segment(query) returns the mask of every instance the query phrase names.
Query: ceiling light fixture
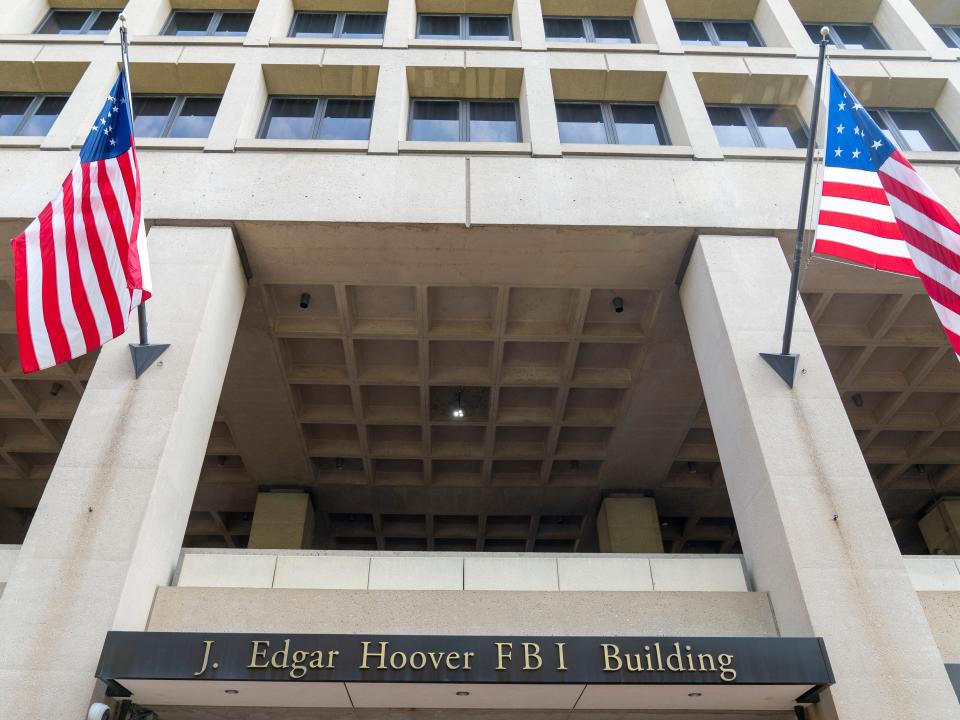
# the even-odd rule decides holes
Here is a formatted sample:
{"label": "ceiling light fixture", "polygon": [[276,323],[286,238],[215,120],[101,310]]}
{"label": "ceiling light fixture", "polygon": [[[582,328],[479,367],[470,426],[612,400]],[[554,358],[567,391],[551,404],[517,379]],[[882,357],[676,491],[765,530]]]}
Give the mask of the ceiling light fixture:
{"label": "ceiling light fixture", "polygon": [[335,469],[339,471],[344,469],[345,463],[344,459],[341,457],[335,458]]}
{"label": "ceiling light fixture", "polygon": [[864,402],[862,396],[858,393],[856,393],[851,396],[851,400],[855,406],[859,408],[864,406]]}
{"label": "ceiling light fixture", "polygon": [[462,404],[462,390],[458,389],[457,392],[457,405],[453,410],[451,414],[453,418],[458,419],[463,419],[465,415]]}
{"label": "ceiling light fixture", "polygon": [[615,313],[622,313],[624,310],[624,302],[622,297],[618,296],[613,298],[612,303]]}
{"label": "ceiling light fixture", "polygon": [[300,295],[299,307],[302,309],[306,309],[309,307],[311,299],[311,295],[305,292]]}
{"label": "ceiling light fixture", "polygon": [[688,474],[697,474],[697,464],[693,461],[687,461],[687,470]]}
{"label": "ceiling light fixture", "polygon": [[62,386],[60,382],[55,382],[51,384],[50,393],[51,396],[56,396],[61,392]]}
{"label": "ceiling light fixture", "polygon": [[221,467],[225,466],[227,458],[223,455],[219,455],[217,459],[217,465]]}

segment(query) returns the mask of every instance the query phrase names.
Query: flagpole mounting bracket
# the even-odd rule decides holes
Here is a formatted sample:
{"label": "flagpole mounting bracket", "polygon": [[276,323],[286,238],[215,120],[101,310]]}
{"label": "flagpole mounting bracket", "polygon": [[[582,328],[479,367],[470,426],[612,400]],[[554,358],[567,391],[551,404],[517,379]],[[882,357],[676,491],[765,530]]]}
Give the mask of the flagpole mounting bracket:
{"label": "flagpole mounting bracket", "polygon": [[153,364],[170,346],[169,344],[146,344],[130,343],[130,347],[136,379],[142,376]]}
{"label": "flagpole mounting bracket", "polygon": [[792,390],[796,376],[799,359],[799,354],[795,353],[760,353],[760,355],[767,363],[784,381]]}

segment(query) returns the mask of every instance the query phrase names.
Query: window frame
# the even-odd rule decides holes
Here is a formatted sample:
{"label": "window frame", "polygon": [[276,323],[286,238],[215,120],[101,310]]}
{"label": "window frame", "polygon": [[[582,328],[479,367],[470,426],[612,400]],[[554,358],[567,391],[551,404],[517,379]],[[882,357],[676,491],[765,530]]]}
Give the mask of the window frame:
{"label": "window frame", "polygon": [[[268,97],[257,135],[257,139],[276,140],[281,138],[267,138],[265,134],[268,128],[271,117],[271,110],[274,100],[310,100],[316,102],[311,133],[309,137],[299,138],[284,138],[284,140],[296,141],[307,140],[322,140],[326,142],[341,142],[341,141],[322,139],[319,135],[328,101],[352,101],[365,100],[371,102],[371,108],[370,119],[372,123],[375,100],[375,96],[353,96],[333,95],[329,96],[317,95],[272,95]],[[369,142],[369,132],[367,140],[353,141],[346,142]]]}
{"label": "window frame", "polygon": [[[886,130],[892,135],[898,147],[909,152],[955,152],[960,151],[960,144],[933,108],[912,108],[882,107],[880,108],[867,108],[868,112],[875,112],[880,116],[886,126]],[[918,150],[911,148],[905,137],[891,116],[891,112],[903,112],[924,113],[936,123],[950,142],[954,145],[953,150],[938,151],[932,150]]]}
{"label": "window frame", "polygon": [[[168,138],[173,125],[179,117],[187,101],[191,99],[203,99],[218,98],[222,104],[223,95],[209,94],[187,94],[165,93],[134,93],[131,99],[135,106],[137,98],[173,98],[174,102],[167,116],[160,134],[148,136],[138,136],[138,138],[149,139]],[[132,109],[131,119],[135,126],[136,114]],[[218,106],[217,112],[213,117],[214,123],[221,107]],[[202,138],[175,138],[179,139],[204,139]]]}
{"label": "window frame", "polygon": [[[96,8],[92,9],[82,8],[66,8],[59,7],[55,8],[51,8],[45,15],[32,34],[39,35],[87,35],[91,34],[107,36],[111,31],[92,33],[89,31],[97,21],[102,13],[107,12],[115,12],[122,13],[124,8]],[[88,12],[88,17],[82,25],[80,30],[75,33],[41,33],[40,30],[53,17],[56,12],[84,12]],[[114,25],[119,21],[115,20]]]}
{"label": "window frame", "polygon": [[[476,98],[472,99],[428,97],[415,97],[410,99],[410,103],[407,121],[407,128],[406,137],[408,141],[417,142],[457,142],[461,143],[484,142],[503,144],[498,141],[474,141],[469,138],[470,114],[470,104],[474,102],[489,102],[512,103],[515,113],[516,139],[504,142],[523,143],[523,131],[518,99],[506,98],[502,99],[494,98]],[[410,140],[412,127],[414,119],[413,107],[416,102],[458,102],[458,122],[459,134],[457,140]]]}
{"label": "window frame", "polygon": [[[432,12],[422,13],[418,12],[415,31],[416,39],[432,41],[463,41],[486,42],[508,42],[514,40],[512,16],[494,13],[440,13]],[[482,17],[485,16],[502,18],[507,21],[508,38],[504,39],[485,39],[470,37],[469,32],[469,21],[471,17]],[[421,21],[424,16],[435,17],[459,17],[459,38],[445,38],[425,37],[421,35]]]}
{"label": "window frame", "polygon": [[960,49],[960,25],[953,24],[955,25],[932,25],[933,31],[941,30],[950,37],[954,44],[955,45],[947,47],[953,50],[957,50]]}
{"label": "window frame", "polygon": [[[604,130],[609,145],[630,146],[637,146],[632,143],[621,143],[617,134],[616,123],[613,112],[614,106],[634,106],[653,107],[659,128],[665,142],[656,144],[661,147],[672,145],[670,137],[658,102],[606,101],[579,101],[557,100],[554,105],[583,105],[600,106]],[[595,144],[593,143],[568,143],[572,144]],[[558,118],[558,130],[560,124]]]}
{"label": "window frame", "polygon": [[[828,27],[829,31],[829,39],[835,49],[851,49],[857,52],[875,52],[881,50],[887,50],[891,49],[885,39],[871,22],[862,23],[850,22],[840,22],[836,23],[826,22],[803,22],[805,29],[809,32],[808,25],[816,25],[818,34],[820,28],[824,26]],[[847,48],[836,31],[834,26],[862,27],[866,27],[870,29],[878,39],[882,46],[881,48],[873,49],[865,49]],[[811,42],[814,42],[811,37]]]}
{"label": "window frame", "polygon": [[[220,10],[194,9],[173,9],[163,26],[160,33],[161,36],[182,37],[220,37],[224,38],[235,37],[242,37],[241,35],[231,34],[218,35],[216,30],[224,14],[245,14],[250,15],[252,23],[254,12],[245,10]],[[209,12],[212,16],[205,32],[201,35],[186,36],[169,35],[168,31],[173,23],[175,16],[178,12],[187,13],[204,13]],[[248,33],[245,31],[243,37]]]}
{"label": "window frame", "polygon": [[[766,109],[789,109],[794,112],[808,140],[810,136],[810,132],[805,120],[802,115],[794,106],[780,105],[750,104],[737,104],[709,103],[704,105],[708,110],[712,107],[723,108],[734,108],[738,109],[754,142],[753,148],[758,149],[775,150],[804,149],[805,145],[794,148],[772,148],[764,144],[762,136],[759,130],[759,125],[753,115],[753,108]],[[715,126],[711,124],[716,135]],[[726,146],[730,148],[739,146]]]}
{"label": "window frame", "polygon": [[[629,44],[640,44],[639,36],[633,18],[626,16],[565,16],[552,15],[543,17],[544,21],[557,19],[560,20],[568,20],[572,19],[580,21],[584,30],[584,44],[600,44],[607,45],[616,43],[604,43],[597,40],[593,28],[593,20],[597,19],[602,20],[608,20],[613,19],[626,20],[629,22],[631,37]],[[546,37],[546,42],[556,42],[575,43],[579,41]]]}
{"label": "window frame", "polygon": [[334,28],[332,35],[329,37],[303,37],[297,39],[312,40],[316,41],[323,40],[336,39],[359,40],[374,40],[378,39],[383,40],[384,34],[382,31],[378,37],[368,37],[364,38],[352,36],[345,37],[342,35],[347,15],[377,16],[384,18],[384,25],[386,18],[386,13],[376,12],[330,11],[301,11],[295,11],[289,28],[287,37],[292,38],[298,38],[294,33],[297,21],[300,16],[313,15],[335,15]]}
{"label": "window frame", "polygon": [[69,99],[69,94],[57,93],[43,93],[39,94],[29,93],[5,92],[0,94],[0,98],[13,97],[31,97],[32,99],[14,129],[13,132],[7,135],[0,135],[0,137],[38,137],[40,136],[22,135],[21,131],[33,118],[37,111],[45,100],[49,98],[60,98]]}
{"label": "window frame", "polygon": [[[711,47],[738,47],[740,46],[725,45],[721,42],[714,26],[716,24],[745,23],[749,25],[752,33],[760,44],[757,46],[747,46],[750,47],[767,47],[753,20],[713,20],[689,18],[674,18],[674,23],[679,22],[695,22],[703,25],[709,39]],[[688,47],[695,47],[691,43]],[[680,44],[684,44],[682,40]]]}

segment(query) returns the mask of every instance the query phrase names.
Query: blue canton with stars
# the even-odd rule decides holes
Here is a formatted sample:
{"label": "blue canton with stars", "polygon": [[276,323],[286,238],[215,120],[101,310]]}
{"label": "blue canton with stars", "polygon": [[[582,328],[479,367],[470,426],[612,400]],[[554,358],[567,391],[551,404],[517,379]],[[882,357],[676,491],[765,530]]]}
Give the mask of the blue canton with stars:
{"label": "blue canton with stars", "polygon": [[826,134],[825,165],[829,167],[838,167],[876,172],[897,148],[889,137],[885,135],[869,113],[849,90],[831,68],[830,73],[830,89],[828,97],[828,123]]}
{"label": "blue canton with stars", "polygon": [[101,111],[89,130],[87,137],[80,154],[80,162],[87,163],[118,157],[130,150],[132,142],[132,122],[124,73],[121,71]]}

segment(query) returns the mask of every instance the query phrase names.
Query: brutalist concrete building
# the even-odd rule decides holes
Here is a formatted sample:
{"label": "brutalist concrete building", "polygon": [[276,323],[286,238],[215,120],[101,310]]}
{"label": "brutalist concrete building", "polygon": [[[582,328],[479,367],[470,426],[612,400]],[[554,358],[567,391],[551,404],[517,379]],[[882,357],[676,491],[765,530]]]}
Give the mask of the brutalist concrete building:
{"label": "brutalist concrete building", "polygon": [[792,390],[758,356],[780,350],[814,88],[819,27],[829,27],[830,63],[954,213],[960,212],[960,4],[919,0],[220,0],[6,0],[0,13],[0,230],[14,238],[58,190],[119,72],[121,11],[129,28],[133,107],[155,292],[148,306],[151,339],[171,346],[140,379],[134,379],[128,347],[137,330],[82,359],[27,376],[18,364],[11,255],[0,257],[0,544],[0,719],[320,720],[946,720],[960,715],[960,369],[919,281],[805,256],[793,346],[801,366]]}

